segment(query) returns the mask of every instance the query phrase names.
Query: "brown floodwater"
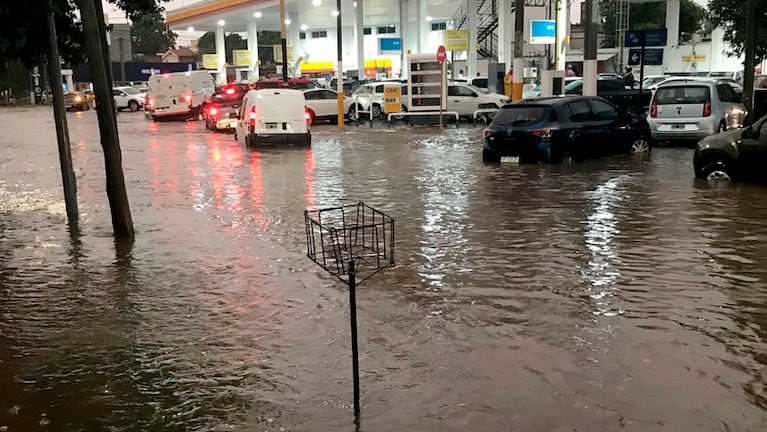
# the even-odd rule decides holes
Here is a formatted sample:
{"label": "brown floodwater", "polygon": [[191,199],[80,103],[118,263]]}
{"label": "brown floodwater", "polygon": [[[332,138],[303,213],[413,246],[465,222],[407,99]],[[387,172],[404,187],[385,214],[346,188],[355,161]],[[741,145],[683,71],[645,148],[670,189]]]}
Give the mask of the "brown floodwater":
{"label": "brown floodwater", "polygon": [[361,431],[759,431],[767,429],[767,272],[767,188],[741,184],[715,186],[693,179],[691,148],[657,148],[649,158],[617,157],[564,167],[487,165],[481,163],[481,129],[467,126],[456,129],[363,127],[316,126],[313,147],[255,150],[239,147],[231,135],[207,133],[201,122],[153,123],[138,113],[119,114],[125,173],[137,233],[134,245],[113,241],[95,113],[68,113],[81,214],[78,233],[67,230],[52,117],[48,108],[0,109],[0,431],[353,431],[348,297],[346,287],[306,257],[303,210],[364,201],[396,219],[396,264],[357,288],[362,398]]}

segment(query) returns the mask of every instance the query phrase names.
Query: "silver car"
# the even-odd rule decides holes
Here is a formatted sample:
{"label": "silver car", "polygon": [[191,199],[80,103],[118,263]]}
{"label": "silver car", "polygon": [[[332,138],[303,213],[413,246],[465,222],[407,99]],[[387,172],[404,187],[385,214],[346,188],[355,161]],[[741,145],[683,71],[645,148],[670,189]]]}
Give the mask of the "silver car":
{"label": "silver car", "polygon": [[742,127],[746,112],[734,90],[729,84],[714,80],[691,79],[680,81],[676,80],[660,85],[653,94],[650,104],[650,112],[647,117],[653,139],[658,141],[671,140],[695,140],[730,129]]}

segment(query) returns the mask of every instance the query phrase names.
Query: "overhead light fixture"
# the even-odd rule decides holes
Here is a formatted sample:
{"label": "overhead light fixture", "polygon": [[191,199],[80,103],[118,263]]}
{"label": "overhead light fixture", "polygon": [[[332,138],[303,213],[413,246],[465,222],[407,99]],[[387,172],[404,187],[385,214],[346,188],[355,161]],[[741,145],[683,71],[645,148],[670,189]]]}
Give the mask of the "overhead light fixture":
{"label": "overhead light fixture", "polygon": [[357,5],[357,1],[354,1],[353,3],[353,7],[355,7],[356,9]]}
{"label": "overhead light fixture", "polygon": [[305,31],[304,32],[308,29],[308,27],[306,24],[302,24],[300,27],[301,31]]}
{"label": "overhead light fixture", "polygon": [[261,18],[262,16],[262,12],[258,11],[259,12],[255,12],[254,15],[255,18]]}
{"label": "overhead light fixture", "polygon": [[332,16],[334,17],[338,17],[339,15],[339,11],[335,10],[334,9],[331,13]]}
{"label": "overhead light fixture", "polygon": [[288,18],[286,18],[284,22],[285,24],[285,25],[289,26],[291,24],[291,20]]}
{"label": "overhead light fixture", "polygon": [[320,6],[322,4],[322,0],[312,0],[312,4],[315,6]]}
{"label": "overhead light fixture", "polygon": [[426,19],[427,22],[431,22],[433,18],[431,16],[427,16]]}
{"label": "overhead light fixture", "polygon": [[225,25],[225,21],[223,20],[219,20],[217,24],[219,25],[217,26],[223,26]]}
{"label": "overhead light fixture", "polygon": [[190,26],[187,28],[187,32],[194,32],[194,27]]}

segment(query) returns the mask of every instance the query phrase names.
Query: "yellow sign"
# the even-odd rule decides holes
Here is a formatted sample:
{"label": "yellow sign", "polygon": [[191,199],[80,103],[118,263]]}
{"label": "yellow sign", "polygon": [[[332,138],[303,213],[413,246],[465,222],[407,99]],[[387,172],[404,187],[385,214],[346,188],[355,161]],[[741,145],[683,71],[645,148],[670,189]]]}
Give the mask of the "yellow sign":
{"label": "yellow sign", "polygon": [[384,111],[388,113],[396,113],[401,112],[402,105],[401,100],[401,84],[397,83],[398,84],[384,84]]}
{"label": "yellow sign", "polygon": [[445,39],[444,46],[447,51],[467,51],[469,48],[469,31],[466,29],[459,29],[455,30],[445,30]]}
{"label": "yellow sign", "polygon": [[331,61],[321,61],[319,62],[302,62],[300,65],[301,73],[314,73],[333,72],[335,69],[335,62]]}
{"label": "yellow sign", "polygon": [[682,58],[683,62],[697,62],[706,61],[707,59],[706,55],[684,55]]}
{"label": "yellow sign", "polygon": [[208,69],[218,69],[219,65],[219,61],[218,56],[217,54],[203,54],[203,68]]}
{"label": "yellow sign", "polygon": [[249,50],[233,50],[233,54],[234,62],[235,66],[250,66],[251,62],[251,56]]}
{"label": "yellow sign", "polygon": [[[282,58],[282,49],[281,45],[274,45],[273,48],[274,55],[274,59],[276,63],[282,63],[283,59]],[[288,44],[287,49],[287,62],[292,64],[293,60],[293,46]]]}

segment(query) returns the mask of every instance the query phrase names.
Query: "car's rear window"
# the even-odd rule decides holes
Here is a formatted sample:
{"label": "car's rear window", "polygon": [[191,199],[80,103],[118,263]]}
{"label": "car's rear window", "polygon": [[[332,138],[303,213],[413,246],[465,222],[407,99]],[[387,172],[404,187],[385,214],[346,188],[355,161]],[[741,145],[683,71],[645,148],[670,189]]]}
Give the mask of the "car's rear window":
{"label": "car's rear window", "polygon": [[671,87],[662,87],[656,90],[655,100],[659,105],[668,104],[703,104],[708,101],[710,101],[710,91],[708,86],[675,86]]}
{"label": "car's rear window", "polygon": [[541,105],[506,105],[496,115],[493,122],[494,125],[504,127],[521,126],[521,125],[538,123],[545,120],[551,120],[551,109],[549,106]]}

